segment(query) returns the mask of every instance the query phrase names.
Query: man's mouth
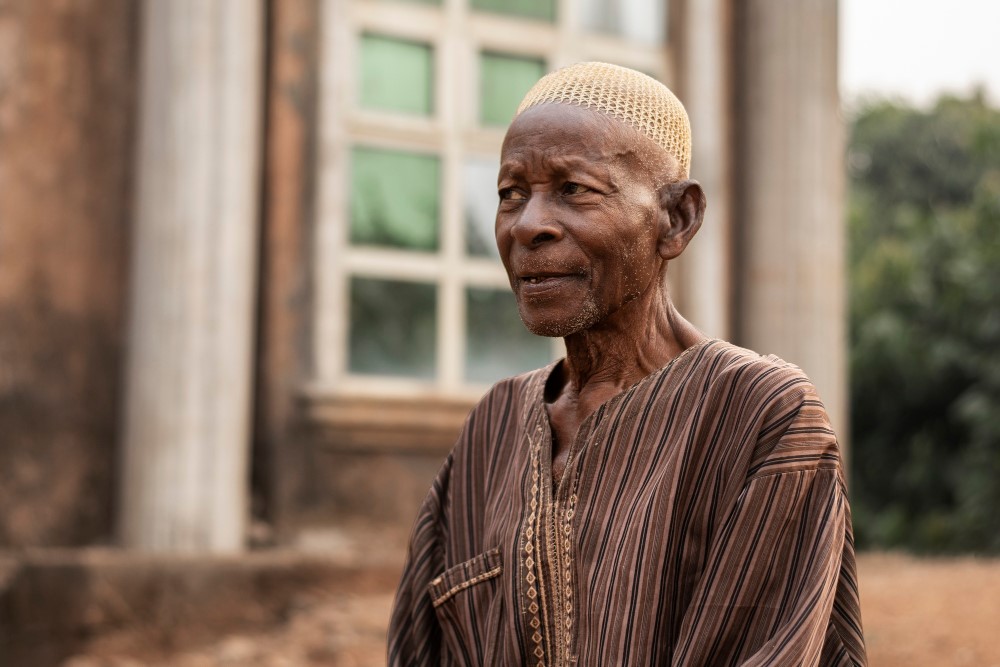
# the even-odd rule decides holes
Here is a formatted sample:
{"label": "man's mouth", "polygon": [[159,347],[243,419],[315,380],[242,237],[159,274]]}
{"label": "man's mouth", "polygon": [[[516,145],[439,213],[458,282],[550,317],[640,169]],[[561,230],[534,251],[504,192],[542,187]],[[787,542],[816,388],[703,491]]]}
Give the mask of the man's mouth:
{"label": "man's mouth", "polygon": [[518,277],[523,290],[528,293],[541,295],[542,293],[546,293],[550,290],[559,289],[580,276],[576,273],[550,272],[542,272],[538,273],[525,274]]}
{"label": "man's mouth", "polygon": [[571,274],[563,273],[545,273],[541,274],[524,275],[520,277],[521,281],[531,284],[537,284],[548,281],[564,278],[571,277]]}

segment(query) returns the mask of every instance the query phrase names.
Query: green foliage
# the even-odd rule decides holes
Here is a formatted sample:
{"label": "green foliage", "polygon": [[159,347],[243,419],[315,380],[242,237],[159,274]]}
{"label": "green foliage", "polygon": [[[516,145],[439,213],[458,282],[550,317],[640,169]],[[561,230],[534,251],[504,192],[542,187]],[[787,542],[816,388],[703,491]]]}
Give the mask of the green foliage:
{"label": "green foliage", "polygon": [[1000,552],[1000,110],[991,109],[980,94],[969,99],[943,98],[930,110],[919,110],[889,102],[870,103],[861,108],[853,123],[848,156],[851,190],[849,211],[851,384],[854,510],[858,540],[863,546],[904,547],[922,551]]}

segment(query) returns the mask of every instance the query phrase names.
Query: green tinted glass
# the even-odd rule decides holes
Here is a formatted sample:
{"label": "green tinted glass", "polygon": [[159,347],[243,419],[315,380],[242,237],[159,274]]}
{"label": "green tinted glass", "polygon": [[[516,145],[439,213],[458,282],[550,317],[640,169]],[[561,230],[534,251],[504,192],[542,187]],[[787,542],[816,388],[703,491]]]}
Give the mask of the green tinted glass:
{"label": "green tinted glass", "polygon": [[509,376],[546,365],[551,359],[551,344],[549,339],[533,335],[526,330],[518,314],[515,300],[510,291],[484,288],[467,288],[467,336],[465,376],[467,381],[490,383]]}
{"label": "green tinted glass", "polygon": [[378,245],[419,250],[432,251],[438,249],[438,234],[440,167],[438,158],[427,155],[362,147],[357,147],[352,150],[350,239],[353,244]]}
{"label": "green tinted glass", "polygon": [[375,35],[363,35],[361,43],[361,53],[360,102],[362,107],[424,115],[432,113],[433,85],[433,58],[430,46],[423,44]]}
{"label": "green tinted glass", "polygon": [[433,378],[435,370],[437,292],[433,284],[353,277],[350,288],[350,335],[349,368],[354,373],[426,378]]}
{"label": "green tinted glass", "polygon": [[465,221],[465,234],[466,252],[473,256],[499,258],[494,234],[496,212],[498,204],[497,185],[498,161],[486,159],[470,159],[465,162],[463,169],[463,206]]}
{"label": "green tinted glass", "polygon": [[522,98],[535,82],[545,74],[545,64],[543,60],[487,52],[483,52],[480,57],[480,119],[483,124],[494,125],[507,125],[512,119]]}
{"label": "green tinted glass", "polygon": [[472,0],[471,4],[473,8],[498,13],[511,15],[552,22],[555,18],[555,0]]}

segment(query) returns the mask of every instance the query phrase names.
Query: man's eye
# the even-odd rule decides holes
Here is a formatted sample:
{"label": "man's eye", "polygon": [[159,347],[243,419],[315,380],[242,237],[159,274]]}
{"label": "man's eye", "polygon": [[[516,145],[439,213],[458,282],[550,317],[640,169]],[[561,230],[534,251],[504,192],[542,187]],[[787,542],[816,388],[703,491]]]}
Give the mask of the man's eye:
{"label": "man's eye", "polygon": [[563,185],[562,192],[565,195],[573,195],[582,194],[591,191],[591,189],[578,183],[573,182],[569,182]]}
{"label": "man's eye", "polygon": [[504,188],[499,190],[499,197],[501,201],[506,200],[523,200],[527,198],[519,191],[513,188]]}

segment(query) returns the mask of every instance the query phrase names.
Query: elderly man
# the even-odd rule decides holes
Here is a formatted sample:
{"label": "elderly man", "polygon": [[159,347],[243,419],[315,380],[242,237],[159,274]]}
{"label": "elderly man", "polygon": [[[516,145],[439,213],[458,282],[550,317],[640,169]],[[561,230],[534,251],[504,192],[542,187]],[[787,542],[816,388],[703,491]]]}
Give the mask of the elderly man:
{"label": "elderly man", "polygon": [[555,72],[540,80],[526,97],[502,144],[496,239],[524,324],[535,334],[565,338],[567,357],[548,367],[500,382],[475,407],[418,515],[389,630],[389,665],[602,666],[633,665],[865,665],[849,510],[837,441],[815,389],[799,369],[773,356],[762,356],[703,335],[674,308],[663,281],[668,264],[683,251],[701,224],[706,201],[700,185],[688,178],[691,133],[683,107],[666,87],[638,72],[602,63],[582,63]]}

